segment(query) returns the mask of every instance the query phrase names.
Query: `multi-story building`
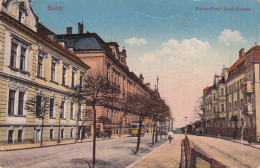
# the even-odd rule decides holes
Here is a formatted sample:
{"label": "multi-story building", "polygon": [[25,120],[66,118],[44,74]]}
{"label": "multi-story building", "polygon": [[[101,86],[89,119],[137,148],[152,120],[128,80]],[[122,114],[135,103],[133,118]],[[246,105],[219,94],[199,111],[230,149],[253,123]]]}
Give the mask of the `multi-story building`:
{"label": "multi-story building", "polygon": [[[64,43],[67,49],[73,52],[82,60],[90,65],[91,69],[88,73],[91,75],[95,75],[100,74],[105,77],[109,80],[119,85],[121,89],[121,98],[125,98],[127,94],[132,93],[140,93],[148,95],[152,91],[149,87],[149,84],[145,84],[143,76],[141,75],[138,77],[132,72],[129,71],[126,61],[126,51],[124,48],[120,52],[119,45],[115,42],[105,42],[95,33],[83,33],[83,23],[78,23],[78,33],[73,35],[72,31],[72,27],[67,27],[67,33],[59,35],[57,37],[60,43]],[[101,116],[108,117],[112,122],[109,124],[98,123],[97,130],[102,132],[107,129],[112,130],[113,134],[125,133],[129,133],[129,127],[131,122],[138,121],[138,116],[131,114],[125,113],[116,103],[111,106],[97,106],[97,119]],[[145,123],[151,133],[152,121],[148,119],[145,119]],[[86,122],[89,124],[88,131],[90,133],[92,123],[91,122]]]}
{"label": "multi-story building", "polygon": [[[7,143],[17,143],[36,142],[40,141],[41,127],[43,127],[43,140],[54,140],[58,139],[58,133],[60,136],[60,140],[74,138],[76,134],[76,116],[78,109],[85,110],[84,104],[79,106],[69,95],[73,92],[72,88],[76,85],[81,84],[89,66],[76,56],[51,39],[56,35],[38,22],[38,17],[33,13],[28,0],[7,0],[1,1],[0,8],[0,141],[2,144]],[[43,100],[43,96],[49,97],[48,109],[45,115],[43,125],[39,106]],[[28,100],[35,98],[36,103],[35,111],[30,111],[25,108]],[[79,113],[79,116],[84,115]]]}
{"label": "multi-story building", "polygon": [[245,53],[243,47],[239,52],[239,57],[237,61],[229,68],[223,68],[221,77],[215,75],[213,85],[204,89],[203,92],[203,107],[205,127],[207,134],[218,134],[236,137],[240,137],[242,136],[248,139],[251,138],[259,142],[260,134],[260,85],[259,81],[260,75],[259,71],[260,59],[260,46],[254,46],[249,50]]}

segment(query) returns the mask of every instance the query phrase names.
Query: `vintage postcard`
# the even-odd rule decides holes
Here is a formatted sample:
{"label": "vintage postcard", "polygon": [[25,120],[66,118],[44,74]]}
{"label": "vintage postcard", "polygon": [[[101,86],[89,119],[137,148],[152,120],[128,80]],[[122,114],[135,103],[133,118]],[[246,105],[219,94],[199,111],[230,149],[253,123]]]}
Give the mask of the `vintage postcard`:
{"label": "vintage postcard", "polygon": [[201,168],[225,168],[260,168],[260,0],[0,0],[0,168],[47,168],[51,167],[70,168],[88,167],[109,168]]}

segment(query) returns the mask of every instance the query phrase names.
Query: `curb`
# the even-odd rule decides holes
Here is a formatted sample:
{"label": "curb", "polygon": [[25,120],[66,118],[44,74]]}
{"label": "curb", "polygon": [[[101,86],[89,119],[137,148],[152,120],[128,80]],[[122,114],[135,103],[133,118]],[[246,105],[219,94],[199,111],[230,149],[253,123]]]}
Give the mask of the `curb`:
{"label": "curb", "polygon": [[[238,141],[226,138],[219,137],[221,138],[219,139],[221,139],[234,142],[240,144],[242,144],[242,142],[238,142]],[[253,148],[258,149],[260,150],[260,147],[253,146],[248,144],[243,143],[243,145],[245,145]]]}
{"label": "curb", "polygon": [[166,144],[169,142],[167,141],[165,142],[158,147],[147,154],[143,156],[125,168],[133,168],[134,165],[140,162],[145,158],[146,158],[152,154],[154,152],[158,150]]}
{"label": "curb", "polygon": [[[220,137],[212,135],[203,135],[206,137],[210,137],[214,138],[221,139],[234,142],[235,143],[241,144],[243,143],[242,142],[241,142],[231,139],[223,137]],[[250,145],[246,143],[245,144],[244,142],[243,145],[247,146],[257,149],[259,149],[260,151],[260,146],[258,147]]]}
{"label": "curb", "polygon": [[[58,144],[43,146],[39,146],[29,147],[24,148],[8,149],[0,150],[0,152],[14,151],[21,150],[26,150],[38,148],[54,147],[55,146],[70,145],[80,143],[84,143],[93,142],[92,138],[90,141],[76,142],[78,143],[74,142],[70,143]],[[95,141],[98,141],[109,140],[120,139],[118,138],[110,138],[108,139],[99,139]],[[127,138],[128,136],[126,137],[120,137],[123,138]]]}

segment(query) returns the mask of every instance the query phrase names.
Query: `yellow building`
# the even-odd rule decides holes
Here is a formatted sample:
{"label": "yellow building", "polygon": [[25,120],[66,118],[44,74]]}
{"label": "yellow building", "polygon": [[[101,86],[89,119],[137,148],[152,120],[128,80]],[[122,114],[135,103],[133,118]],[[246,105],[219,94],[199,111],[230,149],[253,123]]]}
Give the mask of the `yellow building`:
{"label": "yellow building", "polygon": [[[62,45],[55,42],[55,34],[38,22],[38,18],[32,11],[28,0],[7,0],[1,1],[0,8],[0,141],[2,144],[9,143],[18,143],[35,142],[40,141],[41,125],[41,120],[36,106],[35,113],[25,109],[26,101],[32,98],[36,98],[37,105],[41,103],[44,94],[50,99],[49,107],[45,116],[43,136],[43,140],[56,140],[58,137],[58,129],[60,126],[60,139],[66,139],[75,138],[76,132],[76,117],[79,109],[84,112],[85,104],[78,108],[78,103],[72,98],[68,96],[72,91],[73,87],[82,83],[89,66],[76,56],[62,47]],[[81,118],[85,117],[80,113]]]}

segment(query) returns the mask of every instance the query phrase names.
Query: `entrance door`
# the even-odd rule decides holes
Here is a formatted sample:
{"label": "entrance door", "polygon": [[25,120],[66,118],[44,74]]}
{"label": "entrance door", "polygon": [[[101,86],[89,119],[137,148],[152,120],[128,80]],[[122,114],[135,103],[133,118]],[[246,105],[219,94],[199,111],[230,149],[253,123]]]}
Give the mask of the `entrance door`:
{"label": "entrance door", "polygon": [[38,128],[36,131],[36,142],[39,142],[40,138],[40,130]]}
{"label": "entrance door", "polygon": [[14,130],[9,130],[8,133],[8,141],[9,145],[11,143],[13,143],[13,134]]}

